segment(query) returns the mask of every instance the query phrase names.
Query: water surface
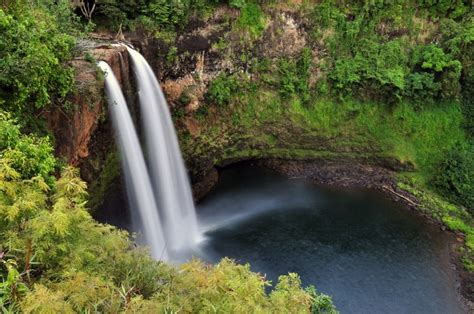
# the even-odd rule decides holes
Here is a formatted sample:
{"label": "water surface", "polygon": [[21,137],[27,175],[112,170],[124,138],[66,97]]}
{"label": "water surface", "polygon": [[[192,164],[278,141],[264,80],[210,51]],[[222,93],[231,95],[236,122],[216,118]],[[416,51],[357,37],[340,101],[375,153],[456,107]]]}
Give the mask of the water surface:
{"label": "water surface", "polygon": [[252,270],[266,274],[267,278],[275,282],[279,275],[294,272],[300,274],[304,286],[312,284],[321,292],[331,295],[341,313],[463,313],[456,291],[455,273],[449,260],[450,236],[436,226],[428,224],[420,217],[380,195],[366,191],[337,191],[319,187],[306,180],[284,178],[268,171],[248,166],[236,166],[223,171],[217,186],[198,206],[198,213],[206,240],[203,245],[204,257],[213,262],[226,255],[244,263],[250,262]]}

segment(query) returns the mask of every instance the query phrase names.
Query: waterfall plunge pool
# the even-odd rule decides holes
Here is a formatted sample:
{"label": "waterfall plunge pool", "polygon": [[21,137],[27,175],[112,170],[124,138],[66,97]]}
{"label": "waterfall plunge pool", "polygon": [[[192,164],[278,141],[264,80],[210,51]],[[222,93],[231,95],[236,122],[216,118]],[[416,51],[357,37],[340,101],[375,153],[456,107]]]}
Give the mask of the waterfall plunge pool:
{"label": "waterfall plunge pool", "polygon": [[[252,270],[265,274],[267,279],[275,283],[279,275],[295,272],[300,275],[303,286],[314,285],[318,291],[331,295],[340,313],[463,313],[462,304],[458,296],[455,270],[450,261],[450,247],[454,241],[452,235],[427,222],[421,217],[377,193],[364,190],[340,190],[321,187],[306,179],[289,179],[271,171],[246,164],[239,164],[222,169],[217,185],[196,207],[204,240],[200,244],[199,257],[210,262],[216,262],[221,258],[227,256],[241,263],[250,263]],[[131,230],[131,226],[125,193],[116,189],[107,195],[102,209],[97,212],[96,219]]]}
{"label": "waterfall plunge pool", "polygon": [[252,270],[265,274],[268,279],[275,283],[279,275],[294,272],[299,274],[304,286],[313,284],[320,291],[331,296],[338,309],[343,313],[463,313],[458,295],[455,271],[450,261],[450,246],[453,240],[451,235],[428,223],[424,219],[377,193],[366,191],[340,191],[320,187],[305,179],[289,179],[264,169],[248,166],[236,165],[221,171],[219,182],[214,189],[198,206],[198,214],[204,229],[206,239],[203,245],[204,257],[213,262],[224,256],[232,258],[241,263],[250,263]]}

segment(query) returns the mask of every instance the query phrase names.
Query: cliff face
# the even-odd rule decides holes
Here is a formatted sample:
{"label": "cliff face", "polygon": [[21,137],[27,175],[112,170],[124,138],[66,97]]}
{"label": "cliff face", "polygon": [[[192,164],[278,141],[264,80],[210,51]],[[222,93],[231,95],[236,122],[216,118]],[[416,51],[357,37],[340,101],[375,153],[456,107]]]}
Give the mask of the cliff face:
{"label": "cliff face", "polygon": [[88,50],[72,61],[75,71],[75,91],[69,100],[72,104],[73,108],[69,111],[65,111],[59,108],[53,111],[48,112],[45,117],[49,127],[52,131],[55,137],[57,155],[61,156],[69,163],[78,166],[82,165],[91,153],[92,139],[94,137],[102,118],[106,115],[106,103],[103,94],[103,80],[98,72],[94,60],[104,60],[111,66],[117,78],[122,85],[128,83],[129,78],[128,61],[128,57],[125,47],[114,45],[99,45],[99,46],[88,44],[84,48]]}
{"label": "cliff face", "polygon": [[[223,6],[218,8],[205,20],[191,20],[181,32],[177,34],[175,41],[171,43],[140,33],[125,33],[125,39],[131,42],[145,57],[149,61],[161,83],[164,91],[167,95],[171,107],[184,106],[187,115],[198,110],[202,106],[208,105],[205,96],[211,82],[220,74],[246,73],[254,79],[258,79],[258,73],[252,73],[251,68],[256,58],[270,62],[275,66],[278,60],[285,58],[297,58],[305,47],[312,48],[314,59],[320,52],[318,47],[312,47],[307,38],[310,34],[305,30],[306,22],[295,10],[288,8],[270,9],[258,38],[238,26],[239,10]],[[311,74],[316,77],[320,72],[315,68]]]}
{"label": "cliff face", "polygon": [[[351,134],[321,134],[318,129],[308,125],[301,115],[307,109],[293,99],[282,94],[285,82],[283,76],[293,75],[291,66],[299,66],[303,54],[308,64],[306,82],[308,88],[313,89],[321,76],[321,60],[325,53],[323,45],[311,38],[308,22],[298,9],[282,6],[267,8],[263,17],[254,24],[242,25],[239,10],[223,6],[216,9],[205,20],[193,19],[169,41],[148,33],[128,32],[121,39],[134,45],[150,63],[163,87],[179,134],[182,150],[198,196],[205,193],[216,179],[214,166],[221,165],[240,160],[272,157],[292,159],[354,159],[398,169],[411,166],[384,155],[381,149],[371,143],[354,140]],[[83,178],[95,185],[104,168],[118,169],[105,164],[107,159],[117,163],[118,158],[108,158],[113,148],[113,135],[107,118],[102,91],[103,84],[97,76],[95,65],[85,60],[88,54],[109,63],[123,86],[133,112],[136,104],[130,82],[133,77],[130,70],[126,50],[124,46],[88,44],[83,47],[83,56],[75,60],[77,93],[70,99],[77,109],[70,112],[52,112],[47,119],[56,137],[57,152],[71,163],[80,167]],[[98,42],[113,41],[113,36],[106,34],[97,34]],[[119,175],[116,170],[103,180],[103,184],[113,181],[110,177]],[[105,187],[91,189],[104,191]]]}
{"label": "cliff face", "polygon": [[[180,137],[182,149],[194,182],[198,182],[212,172],[213,166],[246,159],[276,157],[295,159],[355,159],[396,169],[411,167],[410,163],[402,164],[396,159],[384,155],[381,149],[372,143],[355,140],[349,134],[324,134],[307,125],[300,113],[306,110],[302,104],[297,104],[293,98],[282,93],[287,75],[291,79],[299,73],[289,73],[303,61],[308,63],[306,83],[308,89],[314,89],[322,76],[323,58],[327,53],[323,44],[313,39],[308,20],[299,9],[281,5],[265,8],[264,16],[254,24],[242,25],[240,10],[223,6],[218,8],[205,20],[191,20],[170,44],[159,38],[135,33],[126,33],[125,37],[148,59],[157,74],[168,100]],[[302,60],[303,54],[307,60]]]}
{"label": "cliff face", "polygon": [[[235,57],[249,49],[245,44],[240,44],[230,24],[238,18],[238,10],[225,7],[220,7],[206,21],[192,20],[176,38],[175,43],[168,43],[144,33],[126,33],[123,39],[132,44],[147,58],[162,84],[163,89],[168,98],[171,109],[184,110],[184,115],[177,117],[177,127],[195,138],[199,138],[203,124],[208,124],[195,117],[194,113],[206,103],[205,95],[211,82],[222,72],[230,73],[241,71],[248,66]],[[72,62],[75,69],[75,91],[69,100],[74,107],[68,111],[57,109],[46,114],[45,118],[56,139],[56,153],[69,163],[80,167],[86,180],[91,181],[100,167],[99,164],[105,160],[105,151],[110,150],[113,144],[112,133],[107,120],[106,102],[103,96],[103,83],[95,65],[95,60],[104,60],[110,65],[133,105],[133,98],[130,86],[131,73],[125,46],[106,43],[114,42],[112,36],[101,34],[96,42],[80,42],[79,46],[82,51]],[[286,55],[291,57],[298,53],[303,47],[305,43],[304,33],[296,21],[286,13],[275,13],[269,23],[268,30],[262,38],[257,50],[262,52],[263,56],[280,57]],[[191,161],[193,173],[201,175],[209,172],[213,165],[206,161],[203,167]],[[222,39],[237,43],[224,49],[215,46]],[[184,147],[188,162],[192,158]]]}

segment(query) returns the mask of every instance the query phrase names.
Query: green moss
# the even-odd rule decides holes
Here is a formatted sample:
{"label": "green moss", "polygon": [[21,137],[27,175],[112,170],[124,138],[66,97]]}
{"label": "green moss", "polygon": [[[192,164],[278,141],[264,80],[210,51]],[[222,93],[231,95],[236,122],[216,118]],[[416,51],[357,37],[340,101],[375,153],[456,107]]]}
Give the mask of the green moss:
{"label": "green moss", "polygon": [[342,137],[347,136],[355,140],[360,139],[368,144],[376,144],[379,149],[402,161],[409,161],[416,165],[418,170],[427,175],[433,172],[435,168],[443,159],[446,152],[458,142],[466,141],[465,134],[461,127],[463,119],[461,110],[456,103],[440,105],[422,110],[415,110],[409,103],[403,103],[391,110],[378,104],[354,101],[346,101],[340,104],[329,100],[319,100],[309,107],[303,107],[297,99],[291,103],[290,111],[295,122],[307,124],[310,128],[330,137]]}
{"label": "green moss", "polygon": [[[346,99],[343,103],[329,98],[317,98],[306,104],[297,95],[284,99],[276,88],[263,85],[254,88],[247,88],[245,93],[227,93],[225,98],[227,106],[215,108],[216,112],[208,116],[198,115],[202,122],[202,134],[193,142],[199,142],[202,149],[196,155],[206,155],[205,146],[218,146],[218,156],[225,150],[246,150],[291,149],[297,151],[301,149],[307,151],[357,154],[366,159],[372,155],[375,159],[381,156],[397,160],[401,163],[414,165],[418,176],[426,182],[430,181],[438,166],[444,159],[446,153],[458,143],[467,141],[462,125],[463,121],[462,111],[457,103],[446,103],[422,109],[416,109],[409,103],[404,102],[390,109],[381,104]],[[200,111],[209,113],[209,105],[201,107]],[[223,132],[230,138],[223,141]],[[250,81],[247,86],[255,84]],[[213,143],[206,142],[212,139]],[[196,152],[190,154],[195,156]]]}
{"label": "green moss", "polygon": [[274,148],[271,147],[263,149],[227,149],[222,156],[217,162],[216,164],[225,164],[233,160],[258,159],[273,158],[277,158],[293,160],[331,160],[336,161],[341,160],[346,161],[350,160],[371,162],[382,159],[387,158],[387,156],[381,155],[370,155],[361,153],[347,152],[334,152],[323,150],[319,151],[315,149],[282,148]]}

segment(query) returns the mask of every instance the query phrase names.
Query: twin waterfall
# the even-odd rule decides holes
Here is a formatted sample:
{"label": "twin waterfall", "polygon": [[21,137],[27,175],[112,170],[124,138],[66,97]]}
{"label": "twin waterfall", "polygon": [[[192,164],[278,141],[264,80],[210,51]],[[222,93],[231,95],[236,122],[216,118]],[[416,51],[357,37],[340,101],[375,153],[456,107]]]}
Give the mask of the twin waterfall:
{"label": "twin waterfall", "polygon": [[136,130],[134,126],[124,97],[118,82],[108,64],[102,61],[98,65],[105,73],[105,85],[112,121],[117,134],[118,145],[121,153],[124,173],[128,196],[132,206],[132,210],[138,210],[139,221],[146,243],[150,248],[153,257],[160,260],[180,261],[189,257],[198,237],[198,231],[196,215],[189,182],[171,117],[166,100],[159,84],[150,66],[141,54],[132,49],[128,48],[136,78],[140,104],[141,120],[143,124],[147,157],[144,157]]}

